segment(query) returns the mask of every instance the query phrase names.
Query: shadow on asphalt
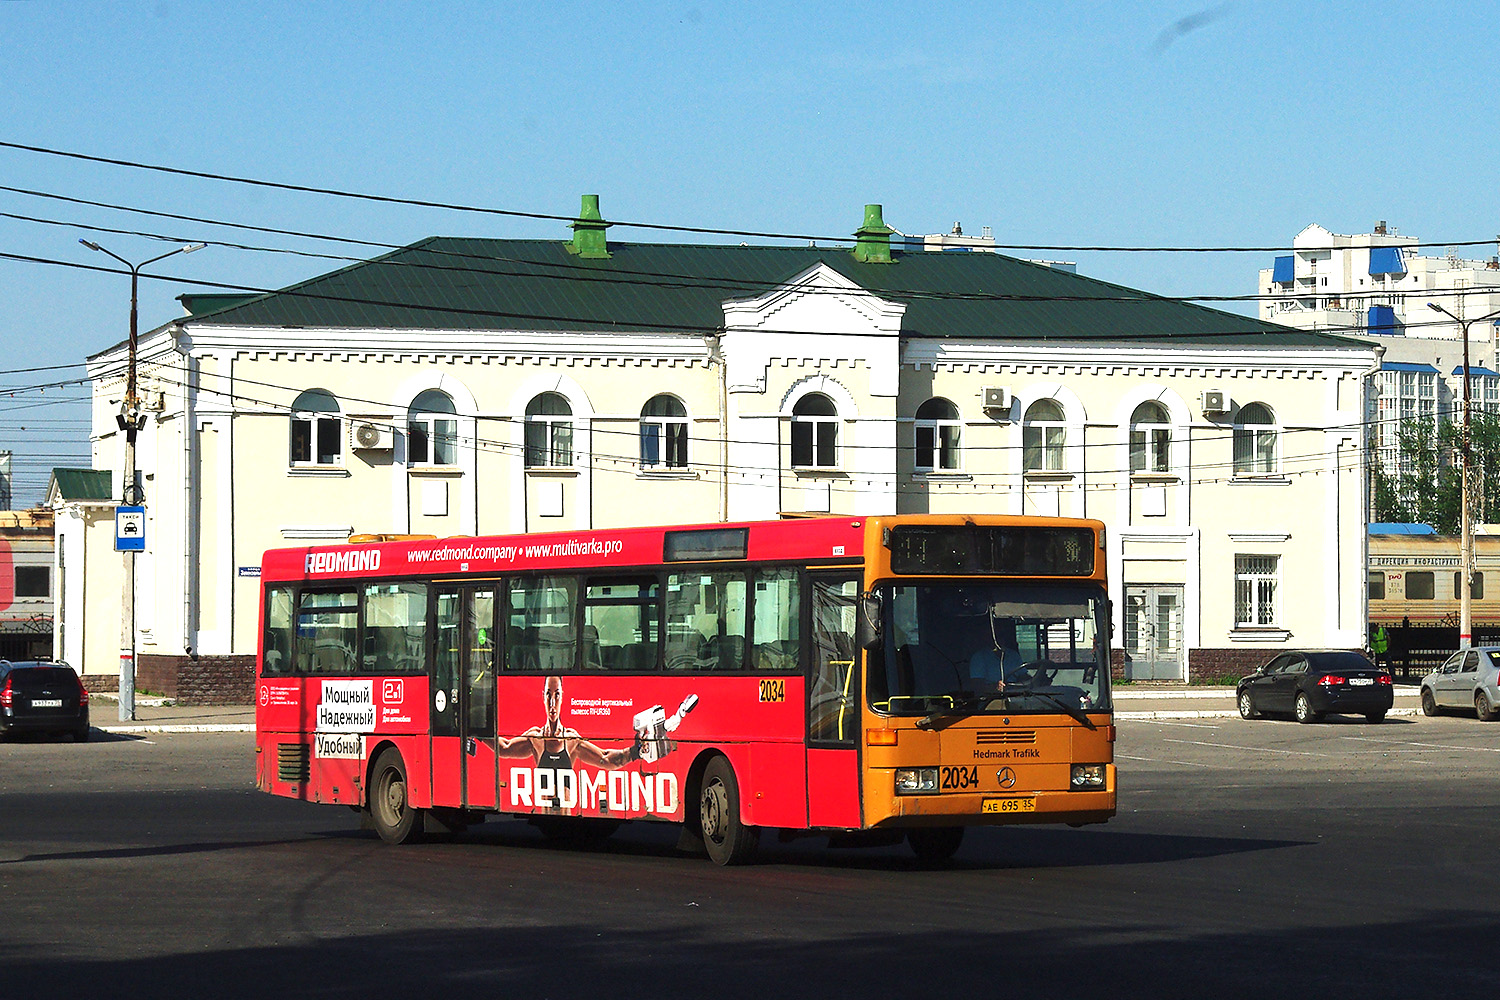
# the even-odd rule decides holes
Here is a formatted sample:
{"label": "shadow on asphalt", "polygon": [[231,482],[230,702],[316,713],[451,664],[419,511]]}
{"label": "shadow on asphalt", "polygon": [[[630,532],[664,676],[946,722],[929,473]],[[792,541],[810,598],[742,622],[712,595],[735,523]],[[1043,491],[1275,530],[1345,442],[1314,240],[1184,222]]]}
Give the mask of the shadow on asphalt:
{"label": "shadow on asphalt", "polygon": [[[824,836],[806,836],[784,841],[775,831],[762,831],[759,851],[750,867],[782,866],[898,872],[940,869],[979,871],[1043,868],[1084,868],[1166,863],[1296,847],[1310,843],[1300,840],[1130,833],[1101,827],[1093,830],[1071,830],[1055,826],[997,828],[970,828],[955,859],[936,865],[918,860],[902,843],[868,847],[830,847]],[[677,828],[674,824],[628,823],[611,838],[592,844],[566,844],[549,841],[525,820],[498,819],[452,835],[430,835],[424,844],[480,851],[494,847],[525,854],[609,855],[618,857],[683,858],[692,864],[692,856],[677,848]],[[352,826],[349,830],[317,832],[314,836],[330,839],[361,838],[376,842],[375,834]]]}
{"label": "shadow on asphalt", "polygon": [[1312,939],[1306,929],[1253,928],[1180,933],[1143,914],[1101,930],[1088,922],[1034,929],[1026,912],[1006,915],[1007,930],[900,929],[848,930],[821,927],[807,940],[766,928],[662,920],[640,927],[621,914],[614,919],[546,921],[546,903],[538,900],[538,923],[321,935],[272,946],[228,946],[149,957],[96,960],[51,958],[35,948],[0,947],[9,997],[107,996],[159,1000],[286,997],[362,1000],[391,997],[586,998],[665,1000],[687,997],[819,998],[1046,997],[1248,998],[1333,996],[1388,998],[1493,996],[1491,976],[1483,961],[1441,961],[1464,953],[1460,941],[1481,946],[1500,937],[1500,920],[1491,912],[1445,912],[1419,920],[1321,926]]}

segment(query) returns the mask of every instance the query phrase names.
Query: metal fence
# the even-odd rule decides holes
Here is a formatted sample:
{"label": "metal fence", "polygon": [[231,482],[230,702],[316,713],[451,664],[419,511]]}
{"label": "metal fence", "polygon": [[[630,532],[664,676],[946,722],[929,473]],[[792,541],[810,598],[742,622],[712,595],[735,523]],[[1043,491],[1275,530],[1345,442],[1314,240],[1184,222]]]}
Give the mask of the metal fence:
{"label": "metal fence", "polygon": [[[1458,626],[1435,625],[1390,626],[1386,630],[1388,647],[1383,656],[1376,657],[1381,665],[1389,667],[1398,683],[1417,683],[1425,675],[1438,667],[1458,648],[1459,630]],[[1500,645],[1500,626],[1474,626],[1472,640],[1473,645]]]}

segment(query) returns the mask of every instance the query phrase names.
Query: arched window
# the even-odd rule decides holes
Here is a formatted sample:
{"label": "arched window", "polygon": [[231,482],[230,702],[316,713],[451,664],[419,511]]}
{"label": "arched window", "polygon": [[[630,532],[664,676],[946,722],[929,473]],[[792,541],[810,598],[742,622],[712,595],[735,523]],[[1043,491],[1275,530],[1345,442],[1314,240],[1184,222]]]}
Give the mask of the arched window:
{"label": "arched window", "polygon": [[935,397],[926,401],[917,409],[914,431],[914,468],[918,471],[954,471],[959,469],[961,427],[957,405],[944,398]]}
{"label": "arched window", "polygon": [[301,393],[293,402],[290,427],[290,465],[295,466],[339,466],[342,462],[343,425],[337,400],[332,394],[320,389],[311,389]]}
{"label": "arched window", "polygon": [[552,467],[571,467],[573,463],[572,448],[573,427],[571,406],[565,397],[555,392],[544,392],[534,397],[527,405],[525,417],[525,466],[529,468]]}
{"label": "arched window", "polygon": [[1063,457],[1066,438],[1066,429],[1062,407],[1054,399],[1038,399],[1026,409],[1023,426],[1023,471],[1032,472],[1060,471],[1064,469]]}
{"label": "arched window", "polygon": [[1165,473],[1170,471],[1170,455],[1171,433],[1169,412],[1161,403],[1147,400],[1138,405],[1131,415],[1129,434],[1129,468],[1131,473]]}
{"label": "arched window", "polygon": [[642,468],[686,469],[688,463],[688,426],[686,409],[680,400],[670,394],[659,394],[647,401],[641,412],[640,423],[640,463]]}
{"label": "arched window", "polygon": [[426,390],[418,395],[409,409],[408,426],[408,462],[413,465],[452,466],[457,464],[457,412],[451,397],[439,390]]}
{"label": "arched window", "polygon": [[1236,475],[1264,475],[1275,474],[1278,470],[1277,455],[1277,432],[1274,415],[1268,406],[1258,403],[1250,403],[1240,408],[1233,430],[1234,471]]}
{"label": "arched window", "polygon": [[837,463],[838,420],[836,407],[829,397],[820,393],[808,393],[794,404],[791,431],[791,463],[793,468],[834,468]]}

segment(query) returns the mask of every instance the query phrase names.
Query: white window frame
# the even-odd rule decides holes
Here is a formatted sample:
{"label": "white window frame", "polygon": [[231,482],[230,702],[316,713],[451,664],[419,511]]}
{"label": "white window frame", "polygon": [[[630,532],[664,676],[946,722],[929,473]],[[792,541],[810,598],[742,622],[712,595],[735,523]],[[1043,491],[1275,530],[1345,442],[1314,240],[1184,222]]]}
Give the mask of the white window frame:
{"label": "white window frame", "polygon": [[913,427],[914,470],[921,473],[944,472],[959,472],[962,468],[962,425],[960,412],[953,402],[943,397],[932,397],[918,407]]}
{"label": "white window frame", "polygon": [[[1067,471],[1066,462],[1067,433],[1066,410],[1058,400],[1045,396],[1030,403],[1023,418],[1022,437],[1023,471],[1027,473],[1054,473]],[[1058,415],[1055,420],[1050,416],[1040,419],[1032,416],[1044,404],[1056,408]]]}
{"label": "white window frame", "polygon": [[[312,389],[302,392],[293,403],[290,416],[288,461],[291,468],[341,468],[344,463],[344,421],[335,396],[325,390]],[[325,454],[318,444],[326,433],[331,439],[334,448],[331,454]],[[299,457],[299,432],[305,436],[306,449],[305,457]],[[332,405],[333,409],[311,408],[315,405],[322,406]]]}
{"label": "white window frame", "polygon": [[1281,618],[1279,577],[1281,564],[1279,555],[1237,553],[1234,558],[1235,574],[1235,628],[1269,628],[1280,627]]}
{"label": "white window frame", "polygon": [[[685,471],[689,464],[689,420],[685,406],[680,399],[670,393],[660,393],[650,398],[642,408],[639,425],[639,451],[640,469],[648,471]],[[647,414],[646,410],[659,401],[667,401],[681,412],[670,415]],[[648,440],[654,438],[655,457],[648,455]]]}
{"label": "white window frame", "polygon": [[[523,460],[526,469],[570,469],[574,467],[574,415],[571,401],[561,393],[551,391],[537,394],[527,404],[523,432]],[[548,396],[561,401],[567,413],[533,412]]]}
{"label": "white window frame", "polygon": [[[451,396],[441,390],[433,389],[419,394],[409,413],[407,422],[408,444],[408,465],[416,467],[430,467],[445,468],[457,466],[459,461],[458,420],[456,409]],[[425,397],[430,398],[440,396],[447,400],[448,410],[442,410],[418,405]]]}
{"label": "white window frame", "polygon": [[[1132,413],[1129,431],[1129,470],[1131,474],[1154,475],[1169,474],[1172,470],[1171,454],[1172,434],[1170,415],[1165,406],[1155,400],[1147,400],[1138,405]],[[1152,419],[1137,419],[1146,407],[1152,407],[1156,412],[1149,414]]]}
{"label": "white window frame", "polygon": [[[1238,477],[1258,477],[1279,475],[1281,470],[1279,426],[1276,422],[1275,411],[1265,404],[1256,402],[1247,404],[1241,408],[1234,424],[1232,438],[1234,475]],[[1270,422],[1247,424],[1243,422],[1245,412],[1256,406],[1270,417]]]}
{"label": "white window frame", "polygon": [[[841,421],[834,400],[823,392],[810,392],[799,398],[794,406],[791,421],[791,467],[795,470],[835,470],[839,468],[839,425]],[[797,413],[799,409],[815,404],[819,400],[823,401],[833,413]],[[798,451],[803,437],[810,462],[798,462]]]}

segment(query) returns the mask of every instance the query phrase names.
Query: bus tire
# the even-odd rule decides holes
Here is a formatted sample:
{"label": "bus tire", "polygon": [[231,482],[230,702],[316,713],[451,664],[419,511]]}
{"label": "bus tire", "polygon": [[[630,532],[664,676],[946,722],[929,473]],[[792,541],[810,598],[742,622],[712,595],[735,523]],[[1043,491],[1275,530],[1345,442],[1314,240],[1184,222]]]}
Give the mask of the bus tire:
{"label": "bus tire", "polygon": [[704,846],[710,859],[720,866],[742,864],[749,860],[758,848],[759,832],[757,828],[745,825],[740,818],[740,796],[733,768],[728,759],[718,755],[707,764],[703,772],[699,800],[699,825]]}
{"label": "bus tire", "polygon": [[406,767],[400,753],[393,747],[388,747],[379,754],[371,771],[369,810],[373,827],[382,840],[391,844],[411,843],[420,839],[424,830],[423,810],[411,806],[408,797],[409,786]]}
{"label": "bus tire", "polygon": [[966,829],[962,827],[924,827],[911,829],[907,833],[908,844],[917,858],[925,862],[940,862],[950,860],[961,845]]}

